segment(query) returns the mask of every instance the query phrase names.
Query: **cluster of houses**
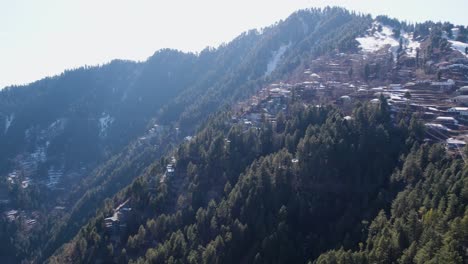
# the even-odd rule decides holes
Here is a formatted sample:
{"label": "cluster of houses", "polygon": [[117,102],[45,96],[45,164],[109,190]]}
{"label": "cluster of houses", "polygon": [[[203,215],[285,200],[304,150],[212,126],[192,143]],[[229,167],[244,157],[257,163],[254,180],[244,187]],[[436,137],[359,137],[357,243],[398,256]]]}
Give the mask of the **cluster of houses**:
{"label": "cluster of houses", "polygon": [[285,109],[288,102],[291,97],[291,86],[288,84],[280,83],[278,84],[273,84],[267,87],[262,88],[258,93],[247,100],[239,103],[235,105],[233,110],[235,115],[234,119],[243,123],[246,127],[250,127],[254,126],[264,118],[274,121],[276,114]]}
{"label": "cluster of houses", "polygon": [[275,83],[263,88],[254,96],[245,101],[234,106],[233,110],[236,121],[244,124],[246,128],[254,126],[263,119],[275,122],[275,116],[281,111],[287,114],[289,104],[294,101],[310,105],[321,105],[327,103],[333,103],[341,107],[346,114],[351,114],[352,105],[355,101],[378,103],[381,96],[386,98],[393,112],[408,111],[419,114],[427,129],[427,138],[439,142],[444,141],[448,150],[458,149],[465,146],[468,133],[468,60],[436,65],[441,73],[438,81],[417,79],[413,73],[407,74],[397,71],[396,80],[402,80],[397,83],[389,84],[383,83],[379,86],[373,86],[352,77],[352,67],[357,63],[361,63],[356,55],[342,56],[336,56],[335,60],[328,58],[315,60],[310,68],[306,69],[296,78],[294,83]]}
{"label": "cluster of houses", "polygon": [[361,99],[366,98],[372,102],[378,102],[378,97],[383,96],[387,99],[392,111],[395,113],[402,111],[410,111],[413,113],[419,113],[420,118],[425,124],[427,132],[427,138],[438,142],[445,142],[448,150],[458,149],[465,146],[465,138],[468,133],[468,100],[462,101],[458,98],[464,93],[468,91],[468,87],[464,86],[457,89],[458,85],[455,81],[450,79],[443,81],[420,81],[408,82],[404,84],[394,84],[373,88],[360,88],[356,93],[350,94],[351,98]]}
{"label": "cluster of houses", "polygon": [[18,184],[22,189],[28,188],[32,183],[38,184],[42,184],[51,189],[57,189],[56,186],[58,184],[64,173],[63,168],[53,167],[49,168],[45,176],[46,180],[32,180],[38,173],[40,164],[43,164],[47,160],[45,147],[38,147],[35,151],[29,154],[25,154],[17,156],[14,161],[15,163],[15,167],[7,176],[7,182],[12,185]]}
{"label": "cluster of houses", "polygon": [[23,188],[27,188],[31,182],[31,177],[37,172],[38,166],[40,162],[44,162],[46,158],[45,153],[45,148],[38,148],[36,151],[28,155],[19,155],[15,160],[16,168],[7,175],[7,179],[8,183],[13,184],[19,184]]}
{"label": "cluster of houses", "polygon": [[12,222],[19,221],[21,225],[21,226],[25,232],[29,232],[36,224],[39,217],[39,213],[37,211],[29,212],[16,210],[12,209],[5,212],[4,213],[5,218],[8,222]]}
{"label": "cluster of houses", "polygon": [[[112,215],[104,219],[104,225],[106,232],[114,243],[120,243],[121,235],[125,233],[127,229],[127,224],[129,223],[130,217],[133,212],[130,206],[130,199],[128,199],[122,203],[115,208]],[[164,174],[159,178],[159,182],[162,183],[174,177],[176,169],[176,159],[173,155],[170,160],[166,166]],[[153,187],[149,187],[149,191],[154,191],[157,190]],[[150,186],[154,186],[154,184],[149,184]]]}
{"label": "cluster of houses", "polygon": [[[40,148],[31,154],[18,156],[15,160],[15,167],[6,177],[6,183],[11,186],[17,186],[22,189],[26,189],[33,185],[41,185],[53,190],[58,190],[57,185],[64,173],[62,168],[56,168],[52,167],[46,171],[44,177],[40,179],[34,178],[39,172],[39,164],[45,162],[45,150]],[[18,208],[12,207],[9,197],[9,192],[5,185],[0,188],[0,209],[3,213],[5,219],[10,222],[16,222],[20,226],[22,231],[27,233],[36,226],[39,220],[39,213],[36,211],[26,210],[22,210]],[[52,210],[51,213],[57,213],[56,210]]]}

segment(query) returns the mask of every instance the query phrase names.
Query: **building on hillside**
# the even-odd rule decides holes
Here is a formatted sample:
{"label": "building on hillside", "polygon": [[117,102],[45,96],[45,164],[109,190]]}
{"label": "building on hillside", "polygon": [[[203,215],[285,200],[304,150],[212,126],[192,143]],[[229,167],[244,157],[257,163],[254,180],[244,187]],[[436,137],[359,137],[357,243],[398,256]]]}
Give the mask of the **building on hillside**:
{"label": "building on hillside", "polygon": [[447,111],[452,113],[456,113],[462,116],[468,116],[468,107],[451,107],[453,108],[449,108]]}
{"label": "building on hillside", "polygon": [[453,98],[452,99],[453,102],[458,103],[464,105],[468,105],[468,95],[459,95],[461,96],[457,96]]}
{"label": "building on hillside", "polygon": [[6,212],[5,211],[5,215],[8,220],[8,221],[12,222],[12,221],[16,220],[17,217],[19,212],[17,211],[19,210],[10,210]]}
{"label": "building on hillside", "polygon": [[389,89],[394,90],[400,90],[402,89],[402,85],[400,84],[390,84],[388,87]]}
{"label": "building on hillside", "polygon": [[460,88],[456,91],[461,95],[468,95],[468,86],[464,86]]}
{"label": "building on hillside", "polygon": [[114,212],[112,216],[104,219],[104,225],[108,233],[115,242],[118,242],[120,238],[120,234],[125,231],[125,230],[127,226],[127,222],[130,214],[132,210],[132,208],[128,206],[128,204],[129,200],[127,200],[121,204],[116,208],[115,207]]}
{"label": "building on hillside", "polygon": [[313,74],[310,74],[310,79],[318,81],[321,80],[321,76],[315,73],[311,73]]}
{"label": "building on hillside", "polygon": [[352,101],[351,97],[347,95],[342,95],[344,96],[339,97],[335,102],[340,105],[350,105]]}
{"label": "building on hillside", "polygon": [[455,84],[455,82],[451,79],[450,79],[446,81],[432,82],[431,83],[431,87],[440,89],[444,91],[447,91],[453,88]]}
{"label": "building on hillside", "polygon": [[422,113],[422,116],[421,116],[423,120],[432,120],[436,118],[436,114],[432,112],[426,112]]}
{"label": "building on hillside", "polygon": [[456,129],[459,123],[454,117],[444,116],[440,116],[435,119],[435,122],[446,126],[453,129],[455,128]]}
{"label": "building on hillside", "polygon": [[447,149],[452,150],[457,150],[466,146],[466,142],[464,141],[452,138],[448,138],[446,141],[446,143]]}
{"label": "building on hillside", "polygon": [[446,132],[450,131],[451,130],[447,127],[441,124],[431,123],[426,123],[425,125],[427,128],[436,130]]}
{"label": "building on hillside", "polygon": [[168,164],[166,167],[166,175],[169,176],[173,176],[173,175],[175,172],[174,165],[172,164]]}

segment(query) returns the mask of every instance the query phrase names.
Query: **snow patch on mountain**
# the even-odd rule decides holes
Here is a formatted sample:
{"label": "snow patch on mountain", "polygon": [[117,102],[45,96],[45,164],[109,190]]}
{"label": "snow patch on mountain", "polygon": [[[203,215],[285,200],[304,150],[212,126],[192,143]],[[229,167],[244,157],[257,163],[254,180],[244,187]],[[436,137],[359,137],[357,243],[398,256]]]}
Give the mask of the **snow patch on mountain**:
{"label": "snow patch on mountain", "polygon": [[101,137],[105,137],[107,134],[107,130],[112,123],[113,123],[115,119],[108,114],[107,114],[103,112],[101,118],[99,118],[99,126],[100,130],[99,135]]}
{"label": "snow patch on mountain", "polygon": [[280,60],[284,54],[291,45],[291,43],[287,44],[283,44],[279,49],[274,52],[273,51],[272,57],[268,63],[267,65],[267,69],[265,73],[265,76],[269,76],[276,68]]}
{"label": "snow patch on mountain", "polygon": [[[376,22],[375,21],[372,25],[371,29],[368,30],[366,36],[362,37],[356,38],[360,45],[359,46],[363,52],[370,53],[376,52],[386,48],[393,54],[394,58],[396,58],[400,43],[399,39],[395,38],[394,35],[393,28],[389,26]],[[409,57],[416,57],[417,50],[420,46],[420,42],[413,40],[413,34],[401,31],[400,37],[401,37],[403,49]],[[379,32],[379,27],[382,29]]]}
{"label": "snow patch on mountain", "polygon": [[380,24],[378,23],[374,23],[371,29],[368,30],[368,34],[364,37],[356,38],[356,39],[360,44],[360,48],[365,52],[376,52],[388,46],[393,47],[399,47],[399,42],[392,36],[393,34],[392,28],[386,26],[382,26],[382,30],[380,32],[377,30]]}
{"label": "snow patch on mountain", "polygon": [[449,40],[449,41],[452,45],[452,49],[459,51],[461,53],[468,58],[468,54],[466,54],[466,49],[468,46],[468,44],[458,41],[453,40]]}
{"label": "snow patch on mountain", "polygon": [[413,33],[410,33],[402,32],[401,37],[402,35],[402,40],[403,48],[409,57],[416,57],[417,53],[417,49],[419,49],[421,44],[420,42],[413,40]]}
{"label": "snow patch on mountain", "polygon": [[309,31],[309,27],[302,17],[299,17],[299,19],[301,23],[303,30],[304,34],[306,35]]}
{"label": "snow patch on mountain", "polygon": [[68,120],[64,118],[60,118],[50,124],[48,128],[40,132],[42,137],[50,139],[57,136],[64,131],[67,121]]}
{"label": "snow patch on mountain", "polygon": [[7,116],[5,120],[5,128],[4,133],[6,134],[14,119],[14,114],[10,114],[12,115]]}

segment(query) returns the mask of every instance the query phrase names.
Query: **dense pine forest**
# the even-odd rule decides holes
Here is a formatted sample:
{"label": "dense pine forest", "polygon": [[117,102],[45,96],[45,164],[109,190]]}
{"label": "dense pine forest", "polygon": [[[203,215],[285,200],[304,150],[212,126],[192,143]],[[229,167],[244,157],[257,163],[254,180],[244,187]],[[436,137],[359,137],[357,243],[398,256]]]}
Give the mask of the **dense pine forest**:
{"label": "dense pine forest", "polygon": [[[351,87],[355,83],[369,90],[404,80],[416,83],[416,78],[445,82],[450,71],[448,61],[460,64],[468,61],[461,52],[454,50],[452,43],[468,41],[468,28],[447,23],[406,23],[384,16],[373,17],[337,8],[301,10],[269,27],[245,32],[230,42],[193,54],[164,48],[143,62],[117,60],[105,65],[78,68],[28,85],[8,87],[0,91],[0,175],[6,175],[0,181],[0,239],[0,262],[7,263],[379,263],[468,263],[468,178],[464,161],[468,150],[448,152],[444,145],[429,139],[420,111],[414,111],[408,102],[397,112],[391,98],[381,93],[372,100],[344,102],[345,98],[331,89],[338,79]],[[253,99],[259,101],[261,90],[271,85],[282,86],[286,82],[308,84],[300,77],[314,67],[328,73],[317,84],[317,91],[304,97],[311,100],[306,103],[294,90],[287,100],[276,98],[274,112],[263,107],[253,123],[244,118]],[[394,50],[386,47],[372,54],[362,54],[360,38],[373,34],[385,34],[382,27],[391,28],[391,38],[400,39]],[[408,42],[417,41],[421,46],[413,51],[400,35]],[[344,74],[336,74],[336,67],[344,69]],[[404,96],[409,100],[413,95],[408,91]],[[397,74],[410,71],[404,78]]]}
{"label": "dense pine forest", "polygon": [[[353,111],[354,120],[346,120],[341,112],[331,107],[309,107],[297,106],[285,120],[273,127],[267,121],[258,129],[248,129],[238,125],[228,126],[229,115],[222,114],[212,119],[193,140],[182,145],[173,153],[176,171],[164,181],[160,180],[171,157],[155,162],[151,171],[136,180],[107,204],[75,238],[50,259],[50,263],[85,262],[180,263],[306,263],[394,263],[464,263],[468,231],[466,211],[467,188],[463,160],[448,157],[441,145],[429,145],[422,142],[422,126],[409,116],[402,116],[400,120],[390,120],[387,102],[383,98],[378,105],[359,105]],[[104,218],[112,214],[112,209],[126,200],[132,209],[126,221],[127,225],[117,236],[104,225]]]}
{"label": "dense pine forest", "polygon": [[[39,212],[40,223],[28,235],[21,233],[21,226],[15,226],[2,218],[0,237],[10,237],[0,256],[11,256],[4,261],[27,259],[41,259],[49,256],[61,245],[73,237],[103,203],[144,171],[152,162],[181,142],[185,136],[192,135],[208,116],[239,100],[248,97],[266,83],[283,78],[309,58],[340,47],[344,50],[354,48],[353,38],[371,22],[370,17],[359,16],[339,8],[331,8],[323,11],[318,9],[299,11],[287,19],[267,28],[245,32],[232,41],[217,48],[208,48],[197,54],[185,53],[168,49],[158,51],[145,62],[114,61],[106,65],[69,70],[58,76],[47,78],[26,86],[8,87],[0,91],[0,119],[5,125],[5,133],[0,136],[0,173],[6,173],[27,162],[37,164],[37,169],[27,178],[18,171],[20,181],[31,179],[39,183],[24,189],[16,186],[8,187],[8,182],[2,179],[0,191],[7,192],[14,207]],[[287,58],[273,72],[266,74],[268,63],[272,54],[285,44],[292,46],[283,56]],[[59,168],[65,179],[52,191],[41,183],[47,181],[48,171]],[[148,136],[144,134],[156,124],[160,129]],[[54,207],[63,205],[70,209],[56,213]],[[139,138],[143,135],[152,140],[142,142]],[[8,252],[16,252],[14,257]]]}

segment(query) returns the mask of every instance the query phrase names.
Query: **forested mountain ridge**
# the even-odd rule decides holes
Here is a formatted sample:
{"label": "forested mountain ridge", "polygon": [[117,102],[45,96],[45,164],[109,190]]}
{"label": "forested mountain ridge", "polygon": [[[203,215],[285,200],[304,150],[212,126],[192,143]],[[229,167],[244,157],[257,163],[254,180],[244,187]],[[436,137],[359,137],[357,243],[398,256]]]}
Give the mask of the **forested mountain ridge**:
{"label": "forested mountain ridge", "polygon": [[[411,146],[417,148],[421,127],[416,123],[403,120],[395,127],[390,120],[387,103],[383,100],[380,105],[361,105],[354,110],[355,120],[346,120],[338,110],[331,108],[307,108],[297,105],[283,126],[274,128],[266,121],[259,129],[247,129],[241,125],[228,126],[223,120],[230,120],[229,116],[223,115],[212,120],[210,125],[192,140],[180,146],[172,158],[154,163],[155,170],[146,174],[121,192],[86,225],[75,239],[50,259],[50,263],[73,262],[120,262],[135,261],[139,263],[231,263],[245,262],[266,263],[305,262],[309,259],[313,260],[326,250],[340,244],[355,249],[368,225],[362,223],[362,219],[371,219],[382,208],[388,208],[393,197],[401,188],[391,177],[393,168],[403,166],[403,171],[409,170],[399,155],[411,157]],[[126,226],[116,230],[108,226],[105,219],[117,205],[124,202],[131,210],[124,218]],[[168,163],[175,167],[174,174],[163,173]]]}
{"label": "forested mountain ridge", "polygon": [[[124,146],[137,135],[141,136],[152,117],[164,124],[174,123],[191,132],[195,131],[190,122],[195,122],[216,106],[221,106],[232,100],[243,98],[265,83],[265,79],[277,79],[312,56],[342,46],[355,49],[354,38],[370,24],[370,18],[353,15],[342,9],[327,9],[326,12],[315,10],[297,12],[285,21],[259,31],[253,30],[243,34],[231,42],[216,49],[207,48],[197,55],[184,53],[172,50],[162,50],[157,52],[145,62],[116,61],[99,67],[85,67],[65,72],[61,75],[38,81],[30,85],[17,87],[7,87],[1,91],[1,116],[4,132],[0,139],[4,147],[0,159],[4,170],[12,166],[7,161],[23,151],[30,152],[48,143],[46,155],[57,156],[73,151],[73,161],[65,155],[65,167],[76,167],[78,163],[92,160],[108,150]],[[48,139],[49,129],[59,126],[57,133],[66,135],[68,142],[62,143],[60,135]],[[82,149],[104,145],[92,152],[98,156],[80,155]],[[88,127],[88,133],[81,137],[73,134],[79,126]],[[361,25],[361,29],[351,34],[340,34],[357,25]],[[282,61],[272,60],[282,49]],[[275,70],[282,74],[271,75]],[[83,137],[86,137],[88,145],[84,144]],[[339,39],[331,39],[333,35]],[[200,115],[194,118],[193,114]]]}
{"label": "forested mountain ridge", "polygon": [[[194,54],[170,50],[160,50],[145,62],[116,61],[99,67],[84,67],[22,87],[11,87],[0,92],[0,113],[5,124],[5,131],[0,140],[6,147],[0,154],[1,169],[7,173],[13,169],[4,183],[11,198],[10,204],[1,205],[7,216],[1,223],[0,237],[11,238],[0,251],[6,262],[87,263],[91,262],[114,263],[282,263],[286,262],[355,263],[391,262],[410,263],[439,262],[443,259],[466,261],[464,233],[452,230],[464,228],[465,180],[461,158],[448,156],[440,145],[424,144],[424,129],[417,115],[411,116],[410,104],[405,104],[406,109],[395,115],[394,101],[389,105],[383,96],[370,103],[347,104],[334,87],[338,80],[358,91],[354,84],[368,88],[411,78],[415,75],[441,81],[449,70],[434,70],[452,61],[459,63],[465,55],[458,47],[466,42],[465,27],[429,22],[412,25],[382,16],[375,19],[339,8],[301,10],[270,27],[244,33],[229,43]],[[317,93],[300,95],[311,99],[306,103],[299,99],[294,88],[286,101],[276,97],[259,107],[263,89],[271,84],[269,92],[282,93],[285,81],[300,82],[299,90],[312,83],[303,79],[305,73],[315,81]],[[409,226],[409,216],[401,212],[408,202],[408,194],[422,193],[429,198],[412,205],[422,226]],[[429,231],[434,224],[422,221],[437,208],[440,212],[434,216],[438,226],[437,239]],[[455,212],[441,219],[448,198],[454,200]],[[14,167],[32,163],[38,167],[31,175]],[[445,174],[454,185],[446,185],[430,175]],[[247,112],[255,103],[263,114]],[[323,70],[322,78],[309,69]],[[57,170],[63,174],[56,183]]]}
{"label": "forested mountain ridge", "polygon": [[327,252],[320,256],[316,263],[466,263],[468,259],[466,252],[468,245],[468,213],[466,205],[468,201],[467,166],[460,160],[445,159],[443,150],[438,146],[430,148],[424,145],[416,149],[410,154],[401,171],[397,171],[393,176],[395,182],[404,182],[408,184],[405,189],[398,194],[392,203],[390,212],[381,211],[371,223],[368,230],[368,236],[359,243],[360,248],[354,251],[342,249]]}
{"label": "forested mountain ridge", "polygon": [[[343,39],[342,32],[359,23],[363,29],[371,21],[368,17],[358,16],[340,8],[331,8],[322,11],[313,9],[297,12],[289,18],[265,29],[246,32],[231,42],[214,49],[208,48],[198,54],[188,54],[172,50],[162,50],[157,52],[145,62],[114,61],[102,66],[81,68],[64,72],[62,75],[42,80],[26,86],[8,87],[0,92],[0,117],[5,129],[0,138],[3,146],[0,157],[2,173],[9,175],[2,184],[14,188],[6,192],[12,199],[4,208],[26,220],[31,217],[38,223],[29,233],[30,239],[20,235],[22,227],[12,227],[6,220],[4,236],[16,236],[4,250],[15,248],[17,259],[40,255],[45,244],[49,255],[57,245],[70,238],[106,197],[111,197],[114,193],[127,184],[150,164],[151,158],[157,158],[186,136],[192,134],[205,118],[225,105],[246,97],[268,82],[289,74],[289,70],[301,64],[301,56],[313,50],[309,57],[335,48],[352,38]],[[339,36],[339,41],[330,37],[323,39],[317,37],[326,32],[328,36]],[[44,244],[38,241],[44,240],[53,240]],[[52,210],[53,219],[46,214]],[[49,230],[48,234],[44,236],[44,229]],[[72,209],[61,211],[63,207]],[[63,192],[67,188],[72,192]]]}

